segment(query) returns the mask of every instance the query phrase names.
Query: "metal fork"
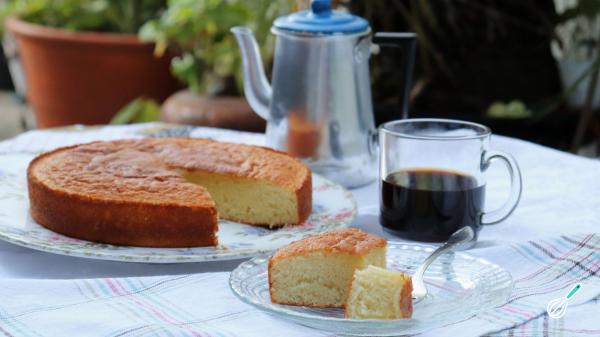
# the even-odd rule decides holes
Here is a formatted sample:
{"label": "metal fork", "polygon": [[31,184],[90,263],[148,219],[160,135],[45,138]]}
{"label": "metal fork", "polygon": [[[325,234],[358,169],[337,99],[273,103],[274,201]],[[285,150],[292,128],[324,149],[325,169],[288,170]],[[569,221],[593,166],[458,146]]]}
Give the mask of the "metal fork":
{"label": "metal fork", "polygon": [[413,288],[412,295],[413,304],[418,303],[427,296],[427,290],[423,278],[426,270],[431,264],[436,259],[443,254],[454,249],[458,246],[473,240],[475,235],[474,231],[470,226],[466,226],[453,233],[445,244],[433,251],[423,262],[416,271],[412,279],[412,284]]}

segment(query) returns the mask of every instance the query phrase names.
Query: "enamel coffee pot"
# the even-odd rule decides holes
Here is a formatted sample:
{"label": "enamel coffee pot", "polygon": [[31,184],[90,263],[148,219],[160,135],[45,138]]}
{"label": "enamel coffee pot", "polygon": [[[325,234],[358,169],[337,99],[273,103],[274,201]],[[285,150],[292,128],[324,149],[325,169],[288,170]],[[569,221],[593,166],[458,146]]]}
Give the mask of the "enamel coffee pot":
{"label": "enamel coffee pot", "polygon": [[300,11],[276,19],[271,30],[276,36],[272,82],[270,86],[263,69],[259,49],[251,31],[243,27],[232,28],[242,52],[245,96],[254,111],[267,121],[266,145],[275,149],[285,151],[302,159],[316,172],[347,187],[357,187],[373,181],[378,175],[377,164],[376,129],[374,123],[368,61],[371,53],[377,46],[398,48],[402,52],[397,64],[403,71],[401,95],[403,108],[401,112],[403,119],[407,116],[408,93],[411,81],[416,39],[414,33],[376,33],[371,38],[371,29],[365,19],[343,12],[331,10],[331,0],[312,0],[310,10]]}

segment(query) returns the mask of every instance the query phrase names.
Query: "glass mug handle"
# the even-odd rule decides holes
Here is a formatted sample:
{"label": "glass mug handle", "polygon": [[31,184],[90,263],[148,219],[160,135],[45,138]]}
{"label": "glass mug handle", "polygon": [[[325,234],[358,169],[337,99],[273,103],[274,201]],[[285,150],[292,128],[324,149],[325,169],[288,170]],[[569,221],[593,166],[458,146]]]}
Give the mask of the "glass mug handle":
{"label": "glass mug handle", "polygon": [[507,168],[510,176],[511,184],[510,196],[500,208],[492,211],[483,213],[481,219],[481,225],[489,225],[496,224],[506,219],[514,211],[520,200],[522,192],[522,179],[520,170],[518,164],[512,156],[505,152],[489,150],[483,153],[481,167],[482,172],[486,171],[494,161],[499,160],[503,162]]}

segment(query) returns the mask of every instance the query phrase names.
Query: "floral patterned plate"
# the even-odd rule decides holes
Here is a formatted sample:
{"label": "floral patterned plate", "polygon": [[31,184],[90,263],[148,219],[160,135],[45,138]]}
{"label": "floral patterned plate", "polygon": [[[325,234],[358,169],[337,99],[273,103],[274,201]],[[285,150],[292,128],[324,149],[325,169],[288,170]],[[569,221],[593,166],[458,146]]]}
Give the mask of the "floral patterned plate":
{"label": "floral patterned plate", "polygon": [[26,180],[26,168],[33,156],[28,154],[0,155],[0,239],[26,247],[52,253],[97,259],[131,262],[162,263],[196,262],[247,258],[271,252],[284,245],[310,234],[318,233],[335,228],[348,226],[356,215],[357,207],[351,193],[340,186],[318,175],[313,175],[313,211],[308,220],[300,226],[291,226],[272,230],[223,220],[219,221],[219,247],[178,248],[152,248],[110,245],[71,238],[51,231],[35,223],[30,216]]}

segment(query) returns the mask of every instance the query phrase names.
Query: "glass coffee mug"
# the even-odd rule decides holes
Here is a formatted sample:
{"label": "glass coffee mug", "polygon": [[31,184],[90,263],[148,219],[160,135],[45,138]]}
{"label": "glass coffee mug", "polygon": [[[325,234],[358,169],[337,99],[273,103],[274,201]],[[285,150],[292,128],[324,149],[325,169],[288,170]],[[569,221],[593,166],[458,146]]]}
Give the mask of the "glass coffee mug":
{"label": "glass coffee mug", "polygon": [[[385,230],[405,239],[429,242],[442,242],[447,240],[451,234],[462,227],[471,226],[477,234],[483,225],[495,224],[507,218],[515,209],[520,199],[522,187],[521,174],[516,162],[509,154],[489,149],[491,130],[487,127],[479,124],[455,120],[433,119],[406,119],[383,124],[379,129],[380,159],[380,222]],[[485,173],[489,166],[496,161],[504,162],[509,172],[511,183],[510,196],[503,206],[496,210],[489,212],[484,212],[485,188],[486,184]]]}

